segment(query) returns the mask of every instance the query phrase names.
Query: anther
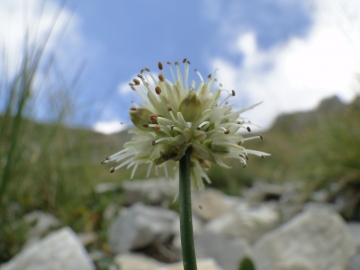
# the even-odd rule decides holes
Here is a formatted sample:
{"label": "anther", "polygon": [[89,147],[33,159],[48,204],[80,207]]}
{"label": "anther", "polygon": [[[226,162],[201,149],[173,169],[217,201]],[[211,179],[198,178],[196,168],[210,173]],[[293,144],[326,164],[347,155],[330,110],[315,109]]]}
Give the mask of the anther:
{"label": "anther", "polygon": [[156,131],[160,131],[161,130],[160,126],[156,125],[158,126],[155,126],[155,129]]}
{"label": "anther", "polygon": [[172,108],[168,105],[167,104],[167,109],[169,112],[172,111]]}
{"label": "anther", "polygon": [[159,74],[158,77],[161,82],[165,81],[164,80],[163,75],[161,74]]}
{"label": "anther", "polygon": [[171,62],[167,62],[168,65],[171,65]]}
{"label": "anther", "polygon": [[144,77],[140,74],[136,75],[141,79],[144,79]]}
{"label": "anther", "polygon": [[129,87],[130,86],[132,90],[136,91],[136,90],[133,83],[129,83]]}
{"label": "anther", "polygon": [[195,72],[198,72],[198,69],[195,69]]}
{"label": "anther", "polygon": [[171,130],[174,130],[174,125],[171,125]]}
{"label": "anther", "polygon": [[191,64],[190,61],[188,61],[186,62],[190,65]]}
{"label": "anther", "polygon": [[232,96],[235,96],[236,92],[235,94],[235,90],[232,90]]}
{"label": "anther", "polygon": [[144,129],[145,128],[148,128],[149,126],[149,124],[145,124],[147,123],[143,124]]}
{"label": "anther", "polygon": [[209,80],[211,78],[211,74],[209,74],[208,76]]}
{"label": "anther", "polygon": [[249,159],[248,155],[245,155],[246,159],[249,160]]}
{"label": "anther", "polygon": [[179,63],[177,61],[173,64],[178,65],[179,65]]}
{"label": "anther", "polygon": [[135,111],[137,111],[137,108],[133,107],[131,107],[130,110]]}
{"label": "anther", "polygon": [[155,140],[153,141],[152,142],[153,147],[155,144],[156,146],[156,141]]}
{"label": "anther", "polygon": [[149,67],[145,67],[144,69],[149,72],[150,72],[150,68]]}
{"label": "anther", "polygon": [[140,73],[142,74],[144,71],[144,69],[141,69]]}
{"label": "anther", "polygon": [[184,65],[186,63],[187,59],[185,57],[183,60]]}
{"label": "anther", "polygon": [[115,169],[113,166],[110,170],[110,173],[112,173],[116,170]]}
{"label": "anther", "polygon": [[101,162],[101,164],[105,164],[107,162],[105,160]]}
{"label": "anther", "polygon": [[261,154],[261,158],[265,159],[264,158],[266,157],[262,155]]}
{"label": "anther", "polygon": [[137,79],[133,79],[133,81],[135,84],[136,85],[140,85],[140,81]]}
{"label": "anther", "polygon": [[251,131],[250,127],[245,128],[249,131],[247,132],[251,132]]}
{"label": "anther", "polygon": [[219,86],[222,87],[224,86],[220,83]]}
{"label": "anther", "polygon": [[158,62],[158,66],[159,70],[163,70],[163,67],[161,62]]}
{"label": "anther", "polygon": [[246,163],[242,168],[246,168],[247,167]]}
{"label": "anther", "polygon": [[197,129],[198,130],[200,130],[202,128],[198,126]]}
{"label": "anther", "polygon": [[158,86],[155,87],[155,92],[159,95],[161,92],[161,88]]}
{"label": "anther", "polygon": [[261,140],[264,140],[263,136],[260,134],[259,136]]}
{"label": "anther", "polygon": [[150,120],[155,121],[157,120],[158,116],[159,115],[153,114],[151,115],[150,116]]}
{"label": "anther", "polygon": [[230,132],[230,130],[227,130],[223,133],[225,134],[229,134]]}

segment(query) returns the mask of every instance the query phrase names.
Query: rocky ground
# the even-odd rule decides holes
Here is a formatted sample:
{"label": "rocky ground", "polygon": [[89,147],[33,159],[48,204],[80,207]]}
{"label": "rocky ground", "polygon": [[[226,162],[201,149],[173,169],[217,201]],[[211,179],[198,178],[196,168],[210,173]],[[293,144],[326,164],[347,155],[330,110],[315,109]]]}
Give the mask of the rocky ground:
{"label": "rocky ground", "polygon": [[[258,182],[239,197],[227,196],[214,189],[207,189],[203,194],[193,193],[193,220],[195,244],[199,270],[237,270],[239,263],[244,256],[250,257],[258,270],[353,270],[360,269],[360,223],[354,222],[346,223],[338,213],[344,205],[324,203],[324,194],[314,194],[313,202],[301,204],[297,198],[298,190],[302,186],[297,184],[277,185]],[[120,209],[110,204],[105,214],[110,223],[108,234],[109,244],[113,258],[109,261],[108,269],[135,270],[182,270],[181,255],[181,246],[179,234],[179,218],[178,213],[161,206],[169,205],[176,191],[176,183],[165,179],[152,179],[145,181],[124,182],[123,187],[126,207]],[[24,217],[26,221],[34,225],[28,234],[28,240],[23,250],[9,262],[1,266],[2,270],[26,269],[30,270],[61,269],[95,269],[95,263],[106,256],[101,252],[87,252],[86,247],[99,237],[94,233],[75,233],[68,227],[59,228],[60,221],[48,214],[41,212],[33,212]],[[96,193],[111,192],[116,186],[107,183],[97,186]],[[43,239],[39,237],[50,231]]]}

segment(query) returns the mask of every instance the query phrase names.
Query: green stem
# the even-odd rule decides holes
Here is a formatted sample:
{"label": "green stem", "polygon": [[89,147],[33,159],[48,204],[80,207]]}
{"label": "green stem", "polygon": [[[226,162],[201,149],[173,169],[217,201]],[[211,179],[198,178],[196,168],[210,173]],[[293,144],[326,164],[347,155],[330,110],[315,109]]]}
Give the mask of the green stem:
{"label": "green stem", "polygon": [[190,163],[191,147],[189,147],[186,152],[184,156],[180,159],[179,182],[179,203],[180,225],[181,240],[183,260],[184,270],[197,270],[194,243],[192,220],[191,193],[190,168]]}

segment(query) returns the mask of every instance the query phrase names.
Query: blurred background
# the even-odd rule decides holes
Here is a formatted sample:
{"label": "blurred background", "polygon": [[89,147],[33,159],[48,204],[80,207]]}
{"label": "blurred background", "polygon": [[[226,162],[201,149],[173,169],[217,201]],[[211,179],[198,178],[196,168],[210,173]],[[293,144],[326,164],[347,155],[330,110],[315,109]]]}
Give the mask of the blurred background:
{"label": "blurred background", "polygon": [[[328,190],[328,201],[332,200],[339,194],[345,194],[350,199],[342,214],[346,220],[360,220],[360,74],[360,2],[343,0],[261,1],[232,0],[168,1],[120,1],[0,0],[0,263],[7,261],[20,251],[25,242],[29,224],[22,219],[25,214],[38,210],[53,214],[64,226],[68,225],[75,231],[93,231],[100,235],[96,247],[108,252],[106,229],[109,222],[101,217],[109,203],[123,204],[121,182],[129,178],[130,172],[125,170],[109,175],[108,167],[99,165],[103,158],[119,150],[129,138],[127,130],[131,125],[127,110],[139,99],[127,84],[146,66],[156,71],[158,61],[182,61],[185,57],[205,76],[218,68],[217,79],[226,89],[236,89],[236,96],[231,102],[245,107],[263,101],[261,105],[244,115],[257,126],[252,127],[252,133],[262,133],[266,141],[251,141],[246,147],[272,153],[267,160],[252,158],[248,167],[240,172],[235,163],[232,170],[222,170],[214,166],[209,173],[214,187],[227,194],[238,196],[245,187],[251,187],[255,181],[275,183],[300,182],[304,184],[300,192],[301,201],[310,200],[313,193],[320,190]],[[119,188],[110,193],[103,194],[93,191],[97,185],[104,182],[118,184]],[[146,174],[144,167],[135,176],[142,180]]]}

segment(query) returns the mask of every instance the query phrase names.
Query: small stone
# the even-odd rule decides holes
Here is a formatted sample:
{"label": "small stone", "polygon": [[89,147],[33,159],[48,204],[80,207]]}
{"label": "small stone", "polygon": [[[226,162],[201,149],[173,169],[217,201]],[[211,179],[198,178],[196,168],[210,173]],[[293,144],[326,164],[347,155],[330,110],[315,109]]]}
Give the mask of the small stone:
{"label": "small stone", "polygon": [[29,247],[24,249],[9,262],[3,265],[1,269],[4,270],[17,270],[21,269],[32,270],[47,270],[51,269],[58,270],[62,269],[73,270],[92,270],[96,268],[90,259],[85,249],[73,231],[69,227],[65,227],[48,235],[43,239]]}

